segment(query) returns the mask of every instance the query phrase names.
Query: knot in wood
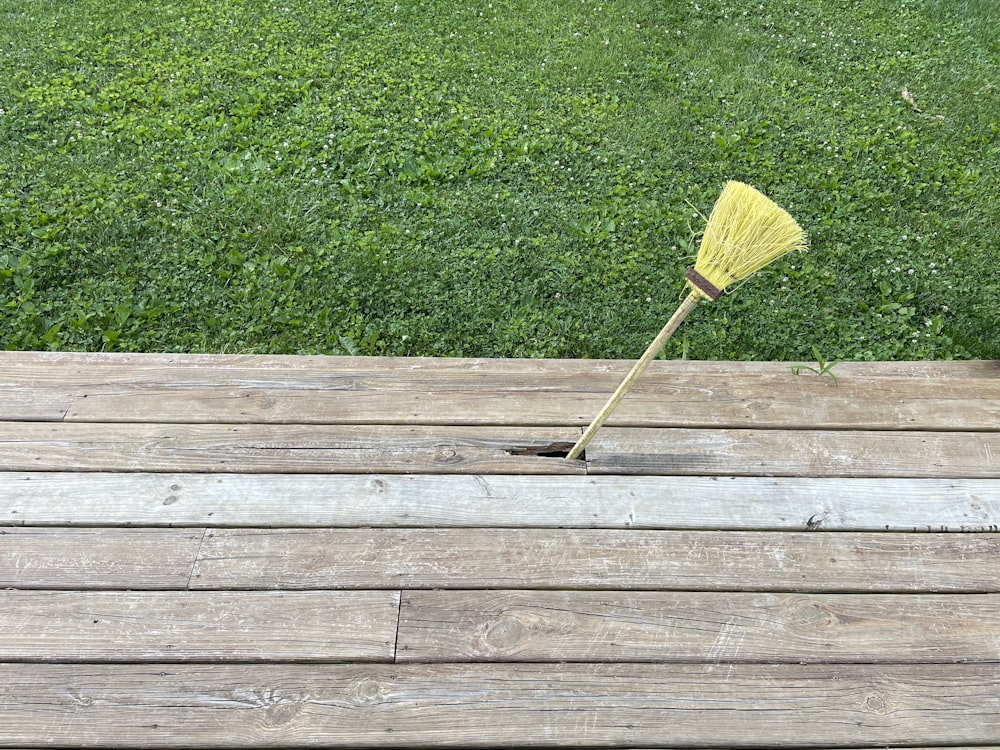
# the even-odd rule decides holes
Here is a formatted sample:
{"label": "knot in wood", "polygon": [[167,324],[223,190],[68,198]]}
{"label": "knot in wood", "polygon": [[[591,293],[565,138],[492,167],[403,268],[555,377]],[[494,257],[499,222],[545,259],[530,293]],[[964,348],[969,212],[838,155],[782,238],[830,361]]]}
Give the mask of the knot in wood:
{"label": "knot in wood", "polygon": [[294,702],[278,702],[268,706],[265,712],[265,725],[268,727],[279,727],[287,724],[295,719],[301,712],[301,704]]}
{"label": "knot in wood", "polygon": [[354,687],[351,694],[352,703],[357,706],[372,705],[381,702],[384,698],[384,691],[382,686],[377,680],[370,678],[362,678]]}
{"label": "knot in wood", "polygon": [[528,635],[527,630],[523,623],[512,617],[502,616],[498,620],[487,626],[483,637],[484,645],[490,653],[508,655],[517,651]]}
{"label": "knot in wood", "polygon": [[453,446],[439,446],[436,451],[435,460],[438,464],[449,464],[461,462],[462,458]]}
{"label": "knot in wood", "polygon": [[877,694],[873,694],[868,697],[865,702],[865,709],[870,712],[879,715],[884,715],[890,712],[883,698]]}

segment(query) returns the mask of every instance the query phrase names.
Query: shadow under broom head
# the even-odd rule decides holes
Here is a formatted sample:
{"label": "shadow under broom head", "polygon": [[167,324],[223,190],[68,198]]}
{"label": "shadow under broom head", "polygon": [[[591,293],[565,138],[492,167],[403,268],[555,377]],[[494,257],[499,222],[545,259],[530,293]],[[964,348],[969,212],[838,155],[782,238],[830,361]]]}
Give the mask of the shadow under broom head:
{"label": "shadow under broom head", "polygon": [[686,277],[691,287],[689,294],[567,455],[569,459],[577,458],[641,373],[656,356],[679,325],[701,299],[716,300],[727,286],[744,279],[777,258],[793,250],[805,250],[807,246],[806,234],[786,211],[754,188],[741,182],[729,181],[725,185],[708,219],[694,267],[688,270]]}

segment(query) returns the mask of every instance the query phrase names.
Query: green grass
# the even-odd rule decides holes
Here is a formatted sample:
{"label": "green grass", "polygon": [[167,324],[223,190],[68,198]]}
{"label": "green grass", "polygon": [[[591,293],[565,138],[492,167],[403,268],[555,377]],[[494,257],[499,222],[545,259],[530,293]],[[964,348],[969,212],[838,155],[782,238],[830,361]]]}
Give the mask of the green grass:
{"label": "green grass", "polygon": [[1000,11],[993,0],[685,0],[424,0],[163,1],[152,14],[131,1],[0,2],[0,348],[634,358],[676,307],[703,220],[726,178],[750,182],[787,208],[810,234],[811,253],[783,259],[717,303],[700,306],[665,352],[668,357],[761,359],[860,359],[1000,357]]}

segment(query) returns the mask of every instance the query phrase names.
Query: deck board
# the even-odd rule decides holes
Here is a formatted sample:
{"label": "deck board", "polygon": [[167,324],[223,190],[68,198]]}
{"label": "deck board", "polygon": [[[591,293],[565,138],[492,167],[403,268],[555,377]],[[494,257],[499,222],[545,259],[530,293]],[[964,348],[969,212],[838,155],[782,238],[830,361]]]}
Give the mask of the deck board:
{"label": "deck board", "polygon": [[498,664],[259,666],[112,666],[0,665],[0,682],[9,688],[0,697],[5,722],[0,725],[0,743],[15,744],[65,734],[68,721],[76,743],[133,747],[390,746],[493,747],[511,742],[512,730],[523,747],[614,745],[671,747],[834,746],[904,744],[987,744],[1000,733],[1000,698],[995,665],[659,665],[565,664],[555,673],[551,665]]}
{"label": "deck board", "polygon": [[1000,362],[840,363],[832,378],[792,374],[790,362],[655,362],[578,462],[560,458],[632,363],[605,361],[0,352],[0,748],[290,747],[689,748],[1000,747]]}
{"label": "deck board", "polygon": [[101,525],[271,527],[531,527],[667,529],[982,532],[1000,530],[1000,481],[978,479],[874,478],[525,475],[422,475],[141,473],[67,471],[63,472],[0,472],[0,519],[10,525],[47,526],[97,526]]}
{"label": "deck board", "polygon": [[609,590],[883,592],[1000,593],[1000,534],[953,534],[667,531],[564,529],[164,529],[129,528],[77,529],[14,527],[0,533],[0,586],[24,589],[261,590],[499,588]]}
{"label": "deck board", "polygon": [[[472,373],[451,372],[435,377],[431,393],[425,376],[394,380],[357,378],[327,382],[323,387],[311,390],[281,382],[243,380],[223,391],[217,384],[180,387],[174,384],[125,389],[118,384],[91,387],[82,392],[52,394],[52,402],[62,407],[69,401],[62,419],[73,421],[130,421],[134,422],[225,423],[372,424],[507,425],[539,426],[587,424],[621,376],[615,372],[574,377],[529,375],[501,382]],[[957,428],[995,430],[1000,420],[1000,385],[990,399],[980,379],[955,380],[943,391],[939,382],[906,378],[847,377],[836,385],[824,378],[798,378],[786,372],[744,378],[738,382],[724,375],[655,375],[640,384],[610,422],[616,426],[802,428],[928,429],[940,423],[943,413]]]}
{"label": "deck board", "polygon": [[943,591],[973,593],[1000,592],[1000,536],[990,534],[928,535],[848,532],[832,534],[775,532],[655,531],[522,529],[235,530],[208,531],[191,579],[192,588],[363,588],[381,586],[405,588],[498,588],[688,590],[911,592]]}
{"label": "deck board", "polygon": [[1000,432],[954,431],[893,432],[844,430],[710,430],[627,428],[610,428],[598,435],[587,449],[588,469],[592,474],[687,474],[721,476],[900,477],[955,478],[1000,478]]}
{"label": "deck board", "polygon": [[865,663],[1000,662],[1000,600],[999,596],[774,594],[682,592],[484,591],[436,591],[407,591],[401,605],[397,660],[402,661],[598,662]]}
{"label": "deck board", "polygon": [[[430,382],[448,373],[475,374],[483,378],[540,377],[551,375],[570,377],[590,377],[609,373],[615,378],[625,375],[633,363],[621,360],[453,358],[293,355],[55,352],[7,351],[0,362],[0,385],[21,386],[28,382],[41,386],[113,383],[130,384],[217,384],[220,388],[233,384],[277,379],[305,388],[316,388],[332,381],[362,377],[400,383],[407,375],[423,374]],[[972,379],[994,382],[1000,375],[1000,360],[839,362],[833,371],[839,376],[928,380],[949,382]],[[787,374],[791,366],[810,362],[708,361],[662,360],[651,363],[649,370],[651,378],[662,372],[671,376],[698,375],[720,375],[740,379],[761,375]],[[25,373],[35,374],[34,381],[27,381]]]}
{"label": "deck board", "polygon": [[158,662],[168,655],[172,661],[238,662],[313,661],[393,661],[399,600],[398,591],[282,592],[156,592],[0,591],[0,661],[87,662]]}
{"label": "deck board", "polygon": [[[602,378],[606,385],[583,391],[583,385],[559,384],[567,390],[526,385],[509,390],[463,388],[460,384],[436,383],[434,393],[419,392],[417,383],[409,390],[356,391],[349,387],[316,392],[276,387],[234,389],[224,392],[208,388],[190,389],[151,388],[132,393],[89,393],[72,397],[53,394],[49,408],[37,417],[75,421],[114,421],[193,423],[262,423],[323,424],[335,419],[340,424],[402,424],[548,426],[555,424],[585,426],[602,405],[606,393],[616,387],[612,378]],[[931,429],[945,412],[956,426],[991,431],[1000,421],[1000,398],[984,401],[978,384],[957,383],[943,394],[938,387],[917,387],[905,380],[876,381],[864,387],[857,383],[838,387],[815,381],[789,395],[790,382],[762,379],[751,388],[735,389],[730,379],[715,378],[715,383],[695,378],[687,388],[639,388],[609,422],[612,426],[759,428],[807,428]]]}
{"label": "deck board", "polygon": [[140,528],[122,531],[103,528],[55,528],[13,527],[0,529],[0,586],[22,589],[48,588],[74,590],[108,589],[177,590],[188,587],[206,532],[202,529],[181,530]]}
{"label": "deck board", "polygon": [[[585,426],[627,370],[627,363],[535,360],[462,360],[123,355],[110,359],[94,355],[67,356],[44,353],[10,353],[0,365],[0,394],[12,419],[116,422],[573,426]],[[847,429],[933,429],[944,420],[957,429],[996,430],[1000,420],[1000,383],[994,363],[840,363],[838,380],[792,374],[791,363],[723,363],[655,362],[612,417],[611,425],[657,427]],[[26,385],[17,375],[34,366],[36,379]]]}
{"label": "deck board", "polygon": [[575,474],[737,476],[1000,478],[1000,432],[894,432],[827,430],[714,430],[630,428],[608,428],[597,435],[586,451],[587,462],[549,459],[529,451],[568,449],[580,434],[575,428],[452,427],[373,425],[265,425],[66,423],[0,422],[0,466],[9,471],[56,471],[70,466],[78,470],[149,472],[164,471],[274,473]]}
{"label": "deck board", "polygon": [[525,453],[561,444],[567,450],[580,435],[579,428],[536,428],[422,427],[330,425],[267,425],[66,423],[0,422],[0,468],[11,471],[56,471],[72,466],[75,470],[136,472],[175,471],[237,473],[462,473],[583,474],[587,470],[582,461],[555,461]]}

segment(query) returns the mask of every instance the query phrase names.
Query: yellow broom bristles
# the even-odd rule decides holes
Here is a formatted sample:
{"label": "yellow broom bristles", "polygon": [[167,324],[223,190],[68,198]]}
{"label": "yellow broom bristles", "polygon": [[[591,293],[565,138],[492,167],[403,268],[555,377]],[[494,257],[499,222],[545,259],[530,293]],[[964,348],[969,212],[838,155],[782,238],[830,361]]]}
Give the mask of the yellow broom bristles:
{"label": "yellow broom bristles", "polygon": [[[807,246],[806,234],[786,211],[754,188],[738,181],[729,181],[725,185],[709,217],[699,249],[694,270],[720,291],[735,282],[744,279],[777,258],[793,250],[805,250]],[[709,293],[692,283],[691,287],[709,299]]]}

